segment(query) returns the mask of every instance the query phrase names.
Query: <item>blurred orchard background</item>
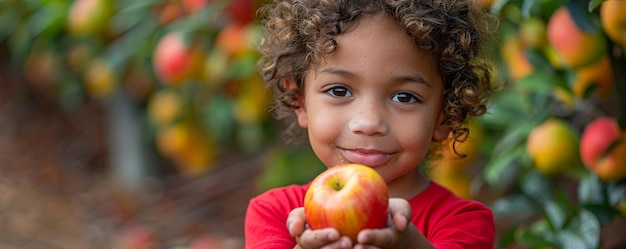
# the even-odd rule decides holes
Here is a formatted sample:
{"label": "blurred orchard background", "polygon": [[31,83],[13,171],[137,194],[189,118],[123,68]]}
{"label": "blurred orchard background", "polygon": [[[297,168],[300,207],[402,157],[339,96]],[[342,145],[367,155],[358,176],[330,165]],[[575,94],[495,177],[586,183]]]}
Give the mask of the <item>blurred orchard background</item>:
{"label": "blurred orchard background", "polygon": [[[269,188],[294,183],[304,183],[325,169],[305,145],[285,144],[280,132],[285,128],[272,118],[270,97],[254,67],[258,56],[256,48],[261,32],[255,13],[262,0],[1,0],[0,13],[0,248],[111,248],[134,249],[159,248],[243,248],[243,220],[248,199]],[[626,0],[478,0],[482,6],[501,18],[491,49],[495,81],[501,86],[486,115],[469,123],[470,137],[459,149],[468,156],[459,160],[445,149],[441,160],[430,162],[430,177],[461,196],[489,204],[496,216],[498,237],[496,248],[626,248],[626,59]]]}

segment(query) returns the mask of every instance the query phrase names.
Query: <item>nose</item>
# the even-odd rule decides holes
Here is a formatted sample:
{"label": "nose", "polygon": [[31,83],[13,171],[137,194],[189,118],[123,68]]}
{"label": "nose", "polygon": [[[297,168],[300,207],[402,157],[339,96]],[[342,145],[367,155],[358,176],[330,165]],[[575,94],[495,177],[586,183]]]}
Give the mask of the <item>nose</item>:
{"label": "nose", "polygon": [[364,135],[371,136],[383,136],[389,133],[389,127],[386,120],[385,116],[386,112],[383,108],[377,107],[373,105],[367,104],[363,104],[353,113],[348,126],[351,132]]}

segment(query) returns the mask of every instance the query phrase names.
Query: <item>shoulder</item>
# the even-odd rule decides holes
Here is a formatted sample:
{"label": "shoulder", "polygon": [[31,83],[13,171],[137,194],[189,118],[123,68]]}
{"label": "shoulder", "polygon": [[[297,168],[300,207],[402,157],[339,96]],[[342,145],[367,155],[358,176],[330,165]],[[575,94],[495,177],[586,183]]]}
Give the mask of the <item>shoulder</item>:
{"label": "shoulder", "polygon": [[[462,198],[455,195],[450,191],[434,182],[431,182],[428,188],[423,192],[413,198],[409,201],[413,207],[419,210],[440,209],[445,209],[448,211],[456,210],[460,212],[471,210],[480,210],[491,213],[491,211],[488,207],[478,201]],[[429,210],[433,212],[437,210]],[[428,206],[423,204],[428,203]]]}
{"label": "shoulder", "polygon": [[291,237],[286,228],[285,224],[290,211],[298,207],[302,206],[304,195],[309,186],[306,185],[290,185],[288,186],[271,189],[256,196],[250,200],[246,213],[244,228],[245,230],[245,248],[250,249],[270,248],[274,249],[279,248],[293,248],[295,244],[295,240]]}
{"label": "shoulder", "polygon": [[303,201],[308,185],[288,185],[290,186],[281,187],[268,190],[254,197],[250,201],[250,205],[257,204],[271,203],[274,204],[283,204],[292,207],[297,207],[302,206]]}

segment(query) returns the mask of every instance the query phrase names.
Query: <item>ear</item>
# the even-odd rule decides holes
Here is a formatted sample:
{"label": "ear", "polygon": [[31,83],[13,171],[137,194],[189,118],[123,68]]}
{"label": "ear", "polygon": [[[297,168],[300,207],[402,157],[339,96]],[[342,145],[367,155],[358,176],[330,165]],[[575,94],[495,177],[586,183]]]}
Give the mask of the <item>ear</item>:
{"label": "ear", "polygon": [[293,104],[299,108],[294,109],[294,113],[296,114],[298,123],[300,127],[304,128],[308,128],[308,121],[306,109],[304,105],[304,96],[301,90],[298,89],[296,82],[290,79],[282,79],[281,83],[284,90],[297,92]]}
{"label": "ear", "polygon": [[443,141],[448,138],[448,136],[451,130],[448,126],[444,125],[445,118],[446,116],[444,111],[442,110],[439,115],[433,134],[433,140],[439,142]]}

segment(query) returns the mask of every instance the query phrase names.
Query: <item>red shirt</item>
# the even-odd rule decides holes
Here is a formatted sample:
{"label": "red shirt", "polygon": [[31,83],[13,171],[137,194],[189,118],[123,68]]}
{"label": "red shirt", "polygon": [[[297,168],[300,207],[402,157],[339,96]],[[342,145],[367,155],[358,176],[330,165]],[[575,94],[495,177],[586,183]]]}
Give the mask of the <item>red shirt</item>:
{"label": "red shirt", "polygon": [[[446,189],[432,181],[427,189],[413,198],[409,202],[413,210],[412,222],[436,248],[482,249],[494,247],[495,233],[494,219],[491,210],[484,205],[476,201],[459,198]],[[289,213],[292,209],[303,206],[303,201],[308,185],[292,185],[270,190],[252,199],[249,204],[245,220],[245,249],[293,249],[296,243],[294,238],[289,235],[286,226],[286,221]]]}

